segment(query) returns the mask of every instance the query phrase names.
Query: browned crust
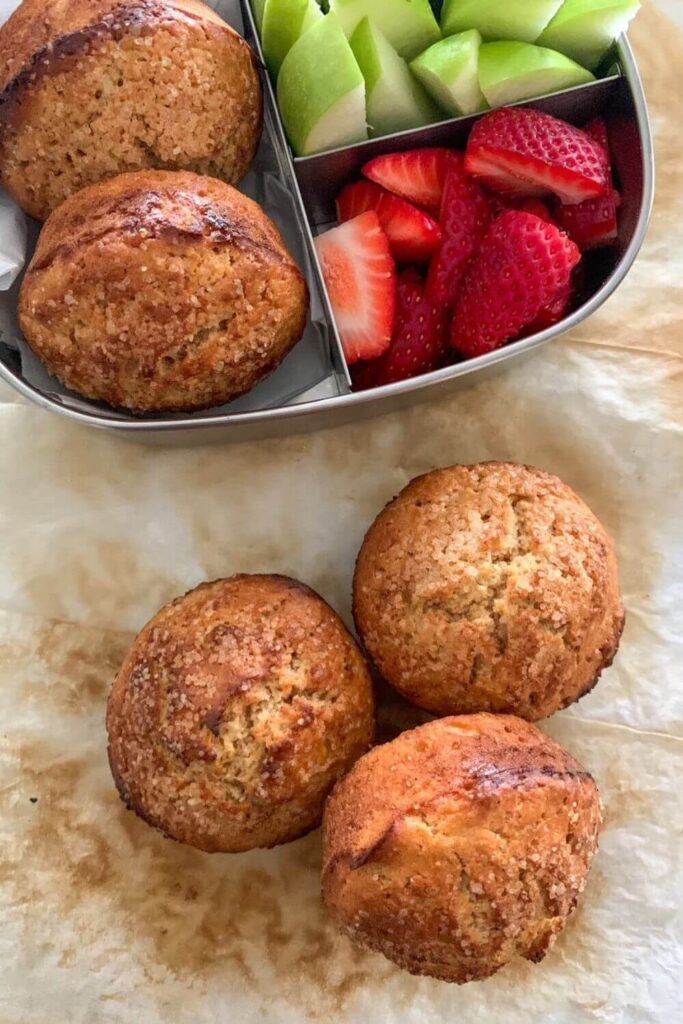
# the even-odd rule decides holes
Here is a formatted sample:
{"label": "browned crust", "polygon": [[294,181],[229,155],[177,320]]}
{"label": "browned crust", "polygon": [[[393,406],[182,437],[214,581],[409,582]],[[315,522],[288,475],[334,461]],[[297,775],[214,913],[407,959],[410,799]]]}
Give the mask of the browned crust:
{"label": "browned crust", "polygon": [[329,788],[373,742],[374,720],[371,681],[364,659],[342,622],[316,592],[284,576],[239,576],[204,584],[163,608],[140,633],[124,663],[109,698],[107,721],[110,767],[120,795],[128,807],[168,836],[210,852],[236,852],[291,841],[318,825]]}
{"label": "browned crust", "polygon": [[619,591],[617,560],[610,537],[584,502],[558,478],[529,466],[490,462],[436,470],[415,479],[382,511],[368,531],[356,562],[353,587],[353,614],[361,640],[381,675],[406,698],[434,714],[464,714],[481,711],[517,714],[532,721],[546,717],[586,695],[615,658],[626,617]]}
{"label": "browned crust", "polygon": [[[222,181],[187,172],[141,171],[115,177],[86,188],[63,203],[46,222],[20,290],[19,320],[28,342],[54,375],[74,391],[136,411],[188,411],[218,405],[249,390],[275,368],[303,335],[308,311],[308,288],[276,227],[256,203]],[[124,339],[108,331],[108,323],[118,323]],[[193,339],[207,330],[211,332],[199,347]],[[178,279],[179,260],[186,270]],[[179,279],[177,291],[170,282]]]}
{"label": "browned crust", "polygon": [[381,953],[409,971],[460,983],[489,976],[518,954],[536,962],[544,956],[576,904],[596,849],[601,816],[598,792],[592,777],[565,751],[530,724],[511,717],[482,714],[430,722],[365,755],[335,788],[326,806],[323,827],[323,896],[339,927],[358,942]]}
{"label": "browned crust", "polygon": [[256,67],[256,57],[246,41],[210,7],[199,0],[24,0],[0,29],[0,120],[9,117],[9,110],[21,101],[21,93],[33,87],[41,77],[65,66],[64,62],[85,52],[104,39],[110,38],[119,39],[131,30],[143,31],[151,24],[163,21],[183,21],[188,24],[201,24],[229,35],[249,52]]}

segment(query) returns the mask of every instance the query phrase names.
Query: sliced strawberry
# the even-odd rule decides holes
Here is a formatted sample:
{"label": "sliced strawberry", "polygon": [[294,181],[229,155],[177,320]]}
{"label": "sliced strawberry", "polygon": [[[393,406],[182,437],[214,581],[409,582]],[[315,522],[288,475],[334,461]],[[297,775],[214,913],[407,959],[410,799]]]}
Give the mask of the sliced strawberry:
{"label": "sliced strawberry", "polygon": [[445,180],[452,151],[441,148],[424,148],[377,157],[365,165],[362,170],[363,175],[387,190],[425,209],[438,217]]}
{"label": "sliced strawberry", "polygon": [[371,181],[360,181],[345,187],[337,201],[339,220],[344,222],[372,208],[378,215],[380,223],[388,238],[393,257],[400,263],[419,263],[427,261],[437,249],[441,241],[442,233],[439,224],[427,213],[397,196],[386,191]]}
{"label": "sliced strawberry", "polygon": [[374,211],[369,211],[317,237],[316,246],[330,299],[348,363],[380,356],[388,347],[392,337],[396,298],[396,273],[387,238]]}
{"label": "sliced strawberry", "polygon": [[[618,239],[618,227],[617,210],[621,200],[618,193],[611,188],[605,195],[572,206],[556,204],[555,215],[557,222],[569,235],[582,251],[611,245]],[[598,118],[586,125],[585,130],[594,140],[600,148],[607,176],[611,186],[612,176],[609,143],[606,123],[603,118]]]}
{"label": "sliced strawberry", "polygon": [[565,318],[570,308],[573,292],[571,276],[570,276],[550,304],[540,311],[538,315],[524,331],[526,337],[543,331],[555,325]]}
{"label": "sliced strawberry", "polygon": [[468,264],[484,236],[492,218],[492,207],[488,197],[482,188],[465,174],[463,154],[452,154],[443,192],[440,217],[444,236],[443,243],[431,262],[427,282],[427,294],[432,302],[451,308],[455,305],[462,280]]}
{"label": "sliced strawberry", "polygon": [[501,108],[482,118],[471,131],[466,154],[466,171],[492,188],[509,196],[541,196],[554,193],[565,203],[578,203],[604,194],[610,188],[602,148],[587,133],[547,114],[526,108]]}
{"label": "sliced strawberry", "polygon": [[579,250],[567,236],[556,227],[529,213],[511,210],[503,213],[493,222],[464,280],[452,327],[451,345],[469,358],[491,352],[527,330],[541,312],[552,304],[570,279],[572,270],[580,260]]}
{"label": "sliced strawberry", "polygon": [[378,368],[382,360],[382,356],[378,359],[365,360],[355,363],[350,369],[352,384],[352,388],[354,392],[368,390],[375,387],[376,383]]}
{"label": "sliced strawberry", "polygon": [[393,340],[389,349],[379,363],[373,383],[378,386],[408,379],[432,371],[440,366],[448,350],[447,328],[448,320],[445,309],[431,302],[427,296],[420,276],[413,270],[408,270],[399,275],[397,293],[396,320]]}
{"label": "sliced strawberry", "polygon": [[548,206],[538,198],[526,198],[517,204],[515,208],[520,211],[536,215],[542,220],[551,223],[555,222]]}
{"label": "sliced strawberry", "polygon": [[618,239],[617,201],[619,196],[613,189],[609,194],[595,199],[587,200],[580,204],[570,206],[557,203],[554,211],[557,222],[577,245],[583,251],[611,245]]}
{"label": "sliced strawberry", "polygon": [[603,117],[597,117],[584,126],[584,130],[601,148],[604,152],[606,158],[607,166],[611,165],[610,147],[607,126]]}

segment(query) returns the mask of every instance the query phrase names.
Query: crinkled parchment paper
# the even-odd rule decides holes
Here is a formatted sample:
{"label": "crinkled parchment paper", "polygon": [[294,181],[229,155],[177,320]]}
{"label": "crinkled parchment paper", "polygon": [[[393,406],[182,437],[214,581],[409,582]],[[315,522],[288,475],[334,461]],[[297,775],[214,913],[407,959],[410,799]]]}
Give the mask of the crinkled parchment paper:
{"label": "crinkled parchment paper", "polygon": [[[76,427],[24,403],[8,389],[0,391],[0,848],[0,1023],[5,1024],[209,1024],[218,1021],[269,1024],[439,1024],[443,1022],[672,1024],[683,1019],[683,413],[683,179],[679,170],[683,37],[651,2],[633,30],[654,118],[659,160],[658,205],[645,250],[625,285],[602,311],[577,331],[491,382],[475,384],[445,401],[315,436],[190,451],[146,449]],[[352,563],[363,532],[379,508],[413,476],[433,466],[488,458],[517,459],[556,472],[584,496],[613,532],[620,552],[629,619],[620,656],[592,695],[545,726],[597,775],[606,806],[606,829],[585,898],[556,947],[540,967],[517,962],[488,982],[457,988],[403,974],[380,957],[358,951],[331,929],[319,900],[319,835],[270,853],[210,857],[164,840],[123,809],[110,781],[105,754],[104,705],[107,689],[133,633],[165,600],[206,578],[253,570],[291,573],[312,584],[348,617]]]}

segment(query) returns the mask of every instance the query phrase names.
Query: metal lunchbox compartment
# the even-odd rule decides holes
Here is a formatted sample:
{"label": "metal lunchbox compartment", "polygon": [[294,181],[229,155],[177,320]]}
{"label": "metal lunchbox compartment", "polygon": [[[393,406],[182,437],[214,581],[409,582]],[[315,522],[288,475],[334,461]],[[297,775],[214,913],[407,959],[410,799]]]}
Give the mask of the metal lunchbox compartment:
{"label": "metal lunchbox compartment", "polygon": [[[580,307],[555,327],[479,358],[451,365],[427,375],[369,391],[352,393],[349,376],[314,246],[314,236],[334,221],[334,200],[344,184],[358,174],[360,167],[375,155],[423,146],[463,146],[477,116],[447,120],[432,126],[371,141],[306,158],[293,158],[288,145],[248,0],[242,0],[245,34],[261,59],[265,104],[265,126],[258,167],[266,186],[287,205],[299,232],[297,254],[307,273],[312,299],[312,315],[305,337],[269,381],[227,406],[190,415],[135,416],[51,387],[49,377],[39,385],[29,379],[16,340],[4,325],[0,332],[0,376],[37,405],[85,425],[111,430],[128,439],[157,444],[186,445],[244,440],[312,431],[390,411],[433,398],[497,370],[509,360],[525,356],[587,319],[614,293],[629,272],[642,245],[650,218],[654,191],[654,152],[646,102],[635,58],[625,36],[616,45],[621,74],[524,103],[580,125],[601,113],[606,118],[622,200],[618,245],[588,255],[587,297]],[[17,284],[8,299],[16,303]]]}

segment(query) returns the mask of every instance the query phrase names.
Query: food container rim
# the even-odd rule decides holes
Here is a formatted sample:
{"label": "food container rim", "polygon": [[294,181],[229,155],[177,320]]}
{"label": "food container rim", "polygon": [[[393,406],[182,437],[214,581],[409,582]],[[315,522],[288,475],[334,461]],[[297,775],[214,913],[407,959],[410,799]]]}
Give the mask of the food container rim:
{"label": "food container rim", "polygon": [[80,424],[130,435],[153,434],[212,429],[289,421],[329,411],[353,410],[372,403],[380,404],[383,399],[396,398],[437,384],[455,380],[529,352],[579,325],[589,317],[615,292],[629,272],[643,244],[651,217],[654,198],[655,160],[650,120],[640,75],[632,48],[625,34],[618,40],[618,50],[624,76],[629,83],[642,150],[643,196],[637,222],[630,242],[613,271],[594,295],[571,315],[545,331],[488,354],[411,379],[377,388],[288,406],[219,415],[196,415],[184,418],[123,420],[105,415],[96,415],[65,407],[26,382],[0,361],[0,376],[22,395],[40,407],[49,410]]}

